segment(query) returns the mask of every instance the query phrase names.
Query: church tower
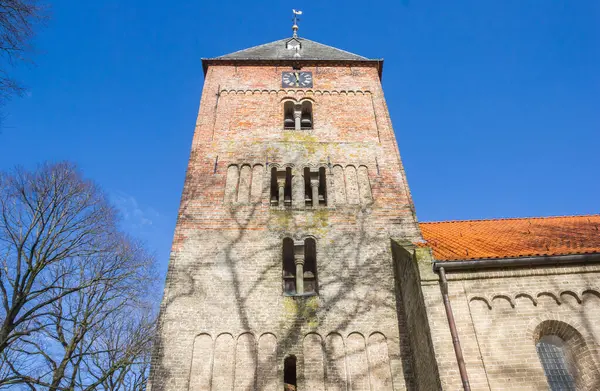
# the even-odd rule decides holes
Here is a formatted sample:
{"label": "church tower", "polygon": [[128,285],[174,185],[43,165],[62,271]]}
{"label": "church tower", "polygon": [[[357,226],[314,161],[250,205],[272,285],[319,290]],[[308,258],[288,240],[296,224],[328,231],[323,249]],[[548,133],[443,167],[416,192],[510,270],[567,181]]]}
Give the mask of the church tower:
{"label": "church tower", "polygon": [[421,237],[381,84],[383,60],[367,58],[296,36],[296,26],[292,37],[202,61],[205,79],[171,254],[153,358],[151,378],[152,391],[259,390],[405,390],[415,378],[408,317],[399,283],[396,245],[418,242]]}

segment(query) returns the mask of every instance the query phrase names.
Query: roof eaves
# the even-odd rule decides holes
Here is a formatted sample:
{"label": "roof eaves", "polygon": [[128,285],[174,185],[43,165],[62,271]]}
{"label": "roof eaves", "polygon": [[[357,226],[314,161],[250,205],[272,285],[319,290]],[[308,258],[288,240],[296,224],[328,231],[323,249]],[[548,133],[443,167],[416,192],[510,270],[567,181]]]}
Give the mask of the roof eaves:
{"label": "roof eaves", "polygon": [[558,266],[568,264],[583,264],[600,263],[600,252],[591,252],[587,253],[551,255],[528,256],[504,258],[460,259],[444,261],[436,260],[433,261],[433,268],[436,273],[442,267],[447,271],[462,271],[484,269],[491,269],[519,267],[552,266]]}
{"label": "roof eaves", "polygon": [[359,59],[354,60],[348,59],[337,60],[337,59],[330,60],[330,59],[307,58],[293,59],[258,59],[250,58],[244,59],[236,58],[232,59],[218,58],[201,58],[204,76],[206,76],[208,66],[221,63],[245,63],[276,64],[292,64],[300,62],[321,63],[325,64],[330,63],[376,63],[380,80],[382,77],[384,59],[367,59],[363,60]]}
{"label": "roof eaves", "polygon": [[476,219],[458,220],[448,220],[434,221],[424,222],[420,221],[418,225],[433,225],[438,224],[457,223],[480,222],[505,221],[514,221],[537,220],[571,218],[599,217],[600,217],[600,214],[590,214],[588,215],[568,215],[546,216],[515,217],[503,218]]}

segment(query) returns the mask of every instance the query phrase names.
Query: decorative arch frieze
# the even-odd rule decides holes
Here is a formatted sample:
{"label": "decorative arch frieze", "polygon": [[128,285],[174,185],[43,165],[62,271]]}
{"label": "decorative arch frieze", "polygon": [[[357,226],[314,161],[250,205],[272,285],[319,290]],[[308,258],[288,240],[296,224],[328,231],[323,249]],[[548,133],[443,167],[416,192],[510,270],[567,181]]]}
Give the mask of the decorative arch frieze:
{"label": "decorative arch frieze", "polygon": [[500,294],[501,295],[496,295],[492,296],[492,303],[500,303],[504,302],[508,303],[511,308],[515,308],[515,303],[513,299],[509,296],[508,295]]}
{"label": "decorative arch frieze", "polygon": [[577,304],[582,304],[582,299],[575,292],[571,291],[564,291],[560,293],[560,299],[561,303],[568,303],[566,302],[570,299],[567,298],[571,298],[574,299]]}
{"label": "decorative arch frieze", "polygon": [[[486,307],[491,310],[494,308],[494,302],[498,303],[502,300],[509,303],[512,308],[516,308],[522,305],[528,305],[539,306],[539,298],[547,298],[558,307],[568,302],[574,302],[579,305],[584,305],[585,301],[596,300],[600,301],[600,291],[593,289],[583,289],[578,291],[570,290],[564,290],[555,292],[549,291],[545,291],[532,294],[525,292],[519,292],[515,294],[493,294],[483,295],[479,294],[470,296],[468,300],[469,303],[479,301],[485,303]],[[516,300],[518,299],[528,299],[526,300]]]}
{"label": "decorative arch frieze", "polygon": [[371,90],[315,90],[311,89],[307,90],[295,90],[291,89],[287,90],[283,89],[234,89],[225,89],[227,88],[219,90],[221,95],[246,95],[269,94],[281,95],[293,97],[295,96],[302,97],[325,95],[372,95]]}
{"label": "decorative arch frieze", "polygon": [[469,300],[470,303],[475,302],[479,302],[484,303],[486,307],[490,310],[492,309],[492,306],[489,299],[483,296],[473,296],[475,297],[471,297]]}
{"label": "decorative arch frieze", "polygon": [[537,306],[538,304],[537,300],[532,295],[525,293],[520,293],[516,295],[515,296],[515,302],[517,302],[517,299],[522,298],[523,298],[530,301],[533,306]]}
{"label": "decorative arch frieze", "polygon": [[551,292],[539,292],[536,297],[539,299],[546,297],[547,297],[553,300],[557,305],[561,305],[562,303],[560,299],[559,300],[560,295],[556,295],[555,293]]}

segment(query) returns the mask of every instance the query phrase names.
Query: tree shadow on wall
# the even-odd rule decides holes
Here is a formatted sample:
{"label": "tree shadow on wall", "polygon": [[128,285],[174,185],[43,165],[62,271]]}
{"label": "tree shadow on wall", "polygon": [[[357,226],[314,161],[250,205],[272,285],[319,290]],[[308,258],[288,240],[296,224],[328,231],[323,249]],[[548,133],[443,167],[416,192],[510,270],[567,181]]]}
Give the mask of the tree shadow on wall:
{"label": "tree shadow on wall", "polygon": [[[392,290],[391,296],[371,294],[386,278],[393,288],[392,258],[388,244],[373,251],[372,243],[374,236],[366,226],[370,217],[370,209],[355,207],[340,207],[334,213],[351,221],[347,228],[328,217],[321,221],[329,231],[328,237],[344,252],[336,258],[342,262],[335,267],[341,272],[335,276],[321,278],[319,290],[333,292],[316,308],[307,308],[305,300],[298,300],[295,315],[277,336],[277,349],[273,354],[261,357],[257,354],[253,355],[255,374],[254,385],[248,387],[248,391],[256,389],[256,370],[275,362],[280,369],[286,346],[301,346],[308,330],[307,323],[317,318],[319,324],[328,324],[326,334],[338,333],[343,336],[349,332],[348,328],[358,320],[375,309],[386,308],[392,315],[398,313]],[[290,235],[296,232],[311,233],[302,220],[293,218],[293,210],[274,210],[269,206],[268,185],[264,183],[261,202],[227,206],[220,222],[227,230],[214,229],[213,234],[219,236],[219,242],[226,244],[219,249],[233,295],[236,314],[241,326],[239,332],[256,332],[253,325],[252,309],[246,305],[253,295],[259,294],[261,289],[272,280],[273,275],[281,276],[281,241],[274,240],[270,243],[253,243],[254,253],[259,254],[279,254],[271,259],[265,256],[256,279],[249,286],[240,272],[246,259],[242,255],[251,238],[250,233],[263,229],[267,233],[272,226]],[[192,278],[207,271],[203,260],[187,264],[183,267],[177,264],[177,253],[183,250],[187,242],[201,241],[194,228],[202,225],[200,210],[222,202],[217,196],[222,194],[223,182],[216,178],[195,178],[189,169],[181,204],[173,252],[170,260],[165,298],[161,306],[160,317],[162,321],[172,305],[181,299],[205,297],[210,288],[201,285]],[[153,358],[152,386],[154,391],[164,390],[173,375],[167,367],[163,365],[165,347],[169,342],[164,340],[161,330],[164,325],[159,323]],[[324,340],[321,335],[321,345],[326,383],[349,384],[349,373],[343,379],[338,372],[327,372],[328,365],[337,359],[331,350],[324,347]],[[406,336],[400,333],[399,348],[406,386],[412,388],[409,358],[410,353],[404,340]],[[353,373],[353,379],[362,378],[369,384],[369,371],[379,371],[378,366],[391,364],[384,361],[375,365],[367,365],[358,373]],[[362,354],[367,357],[367,338],[361,353],[353,350],[352,354]],[[278,370],[276,389],[280,389],[282,385]],[[320,211],[305,211],[305,215],[316,215]],[[322,264],[328,262],[322,257],[317,261]],[[382,270],[382,265],[388,266],[390,270]],[[255,348],[259,339],[255,333]],[[304,380],[299,372],[299,381]],[[380,232],[375,234],[381,236],[386,234]]]}

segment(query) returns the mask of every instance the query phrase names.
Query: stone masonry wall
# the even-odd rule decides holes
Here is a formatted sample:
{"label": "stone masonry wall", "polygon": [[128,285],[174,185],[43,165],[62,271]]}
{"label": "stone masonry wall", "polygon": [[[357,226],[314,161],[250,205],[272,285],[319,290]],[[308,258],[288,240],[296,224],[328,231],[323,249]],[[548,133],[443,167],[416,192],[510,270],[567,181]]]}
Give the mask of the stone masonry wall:
{"label": "stone masonry wall", "polygon": [[392,240],[392,251],[394,259],[396,290],[398,296],[399,314],[405,318],[405,325],[407,332],[407,341],[410,349],[411,367],[414,381],[411,389],[423,391],[432,391],[441,389],[440,381],[427,316],[425,304],[420,284],[419,261],[429,265],[431,260],[427,255],[423,260],[422,254],[425,250],[408,243],[402,244]]}
{"label": "stone masonry wall", "polygon": [[[420,237],[408,188],[376,68],[367,66],[303,67],[313,72],[314,90],[281,90],[281,73],[291,67],[222,65],[208,67],[174,239],[153,358],[151,378],[153,391],[210,390],[281,390],[283,386],[283,361],[290,354],[297,358],[298,390],[404,390],[412,375],[403,366],[408,352],[401,350],[400,338],[406,331],[397,315],[390,237],[413,241]],[[316,241],[318,295],[303,297],[284,296],[282,286],[282,245],[284,237],[300,241],[310,237]],[[314,129],[301,131],[283,130],[283,100],[309,98],[313,101]],[[302,177],[304,167],[326,169],[328,204],[315,207],[303,203]],[[291,169],[294,199],[290,206],[271,206],[271,167]]]}
{"label": "stone masonry wall", "polygon": [[[449,297],[452,305],[472,390],[548,390],[548,385],[536,349],[536,343],[542,335],[556,334],[566,342],[576,374],[577,390],[600,390],[600,269],[597,265],[575,267],[519,269],[466,273],[447,273],[449,284]],[[437,277],[429,271],[429,275],[422,273],[422,284],[436,356],[438,362],[443,389],[448,390],[461,389],[461,384]]]}

